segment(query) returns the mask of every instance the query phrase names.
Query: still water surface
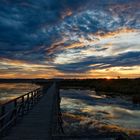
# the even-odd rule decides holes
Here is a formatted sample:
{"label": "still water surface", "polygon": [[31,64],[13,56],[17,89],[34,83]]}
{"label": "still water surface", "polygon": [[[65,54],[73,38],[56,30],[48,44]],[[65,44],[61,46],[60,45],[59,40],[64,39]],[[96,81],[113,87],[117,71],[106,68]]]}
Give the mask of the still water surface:
{"label": "still water surface", "polygon": [[62,98],[61,105],[61,109],[63,113],[64,125],[65,130],[69,133],[92,133],[97,131],[97,130],[101,132],[112,131],[117,131],[117,132],[121,131],[126,132],[131,135],[140,135],[140,107],[136,106],[133,105],[131,100],[127,100],[126,98],[122,97],[108,97],[105,95],[100,96],[95,93],[95,91],[85,90],[80,90],[70,89],[68,90],[62,90],[60,91]]}
{"label": "still water surface", "polygon": [[0,104],[1,104],[8,101],[9,100],[13,99],[24,94],[28,93],[28,92],[33,90],[37,88],[39,88],[39,86],[34,84],[28,83],[0,83]]}
{"label": "still water surface", "polygon": [[[61,89],[60,91],[62,99],[61,104],[61,109],[63,113],[64,124],[64,128],[66,132],[71,133],[87,133],[89,134],[97,131],[97,130],[101,132],[106,131],[121,131],[126,132],[131,135],[140,135],[140,107],[138,106],[134,106],[131,101],[121,97],[109,97],[105,95],[100,96],[95,93],[95,91],[85,90],[73,90],[75,89],[63,90]],[[12,83],[8,84],[6,83],[2,83],[4,84],[0,84],[0,103],[2,103],[22,95],[37,88],[39,88],[39,86],[33,84],[25,83]]]}

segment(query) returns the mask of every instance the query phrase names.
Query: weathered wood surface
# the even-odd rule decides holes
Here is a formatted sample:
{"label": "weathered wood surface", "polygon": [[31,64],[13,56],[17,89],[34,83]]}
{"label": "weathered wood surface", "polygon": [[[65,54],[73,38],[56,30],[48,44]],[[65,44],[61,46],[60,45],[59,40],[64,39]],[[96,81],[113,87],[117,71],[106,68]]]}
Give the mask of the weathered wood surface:
{"label": "weathered wood surface", "polygon": [[55,84],[53,84],[48,90],[44,96],[34,108],[25,116],[24,116],[22,120],[18,123],[11,129],[10,130],[8,134],[5,134],[8,136],[3,137],[2,140],[47,140],[51,139],[51,132],[52,112],[53,98],[55,91]]}

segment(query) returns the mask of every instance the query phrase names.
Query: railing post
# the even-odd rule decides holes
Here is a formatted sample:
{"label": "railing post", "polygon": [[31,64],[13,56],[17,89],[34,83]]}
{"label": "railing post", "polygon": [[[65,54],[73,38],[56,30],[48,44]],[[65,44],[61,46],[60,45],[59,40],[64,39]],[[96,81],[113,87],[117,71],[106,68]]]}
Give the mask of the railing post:
{"label": "railing post", "polygon": [[41,95],[41,91],[39,90],[35,91],[37,92],[37,102],[39,100]]}
{"label": "railing post", "polygon": [[17,100],[15,100],[14,103],[14,115],[15,119],[14,122],[16,125],[17,115],[18,115],[17,112]]}
{"label": "railing post", "polygon": [[31,107],[32,107],[34,103],[33,92],[32,90],[31,95]]}
{"label": "railing post", "polygon": [[35,93],[35,103],[39,102],[38,101],[38,90],[36,90]]}
{"label": "railing post", "polygon": [[29,111],[30,107],[29,94],[27,96],[27,113]]}
{"label": "railing post", "polygon": [[21,114],[23,117],[24,113],[24,96],[22,96],[22,104],[21,102],[22,110]]}
{"label": "railing post", "polygon": [[36,101],[35,92],[34,90],[33,92],[33,105],[34,105]]}

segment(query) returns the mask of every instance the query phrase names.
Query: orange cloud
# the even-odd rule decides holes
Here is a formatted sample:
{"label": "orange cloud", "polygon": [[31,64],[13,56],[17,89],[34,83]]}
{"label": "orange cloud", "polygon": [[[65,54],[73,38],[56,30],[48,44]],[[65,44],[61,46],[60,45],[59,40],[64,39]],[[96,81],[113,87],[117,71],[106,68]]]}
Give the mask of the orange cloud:
{"label": "orange cloud", "polygon": [[53,43],[50,47],[45,49],[47,52],[47,54],[52,54],[60,47],[64,46],[64,44],[66,40],[67,39],[63,39],[63,40]]}
{"label": "orange cloud", "polygon": [[120,28],[122,29],[118,29],[118,30],[106,33],[101,33],[99,32],[95,34],[97,37],[108,38],[112,37],[113,36],[114,36],[125,33],[137,32],[137,30],[136,29],[124,28]]}

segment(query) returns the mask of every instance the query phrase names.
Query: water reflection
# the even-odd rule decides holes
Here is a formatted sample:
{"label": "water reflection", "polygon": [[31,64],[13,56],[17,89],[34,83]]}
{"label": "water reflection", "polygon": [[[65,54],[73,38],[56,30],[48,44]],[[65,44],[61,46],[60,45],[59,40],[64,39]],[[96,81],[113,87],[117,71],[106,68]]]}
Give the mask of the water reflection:
{"label": "water reflection", "polygon": [[60,92],[62,97],[61,108],[63,113],[64,125],[65,126],[68,133],[90,133],[96,132],[111,131],[116,131],[118,132],[123,131],[129,133],[127,134],[136,135],[140,135],[140,107],[137,107],[133,106],[132,101],[127,99],[123,97],[116,97],[112,98],[105,95],[100,96],[95,93],[94,91],[86,90],[78,90],[70,89],[68,90],[61,90]]}
{"label": "water reflection", "polygon": [[0,104],[1,104],[11,99],[15,98],[24,94],[37,88],[39,88],[39,86],[34,84],[26,83],[0,83]]}

